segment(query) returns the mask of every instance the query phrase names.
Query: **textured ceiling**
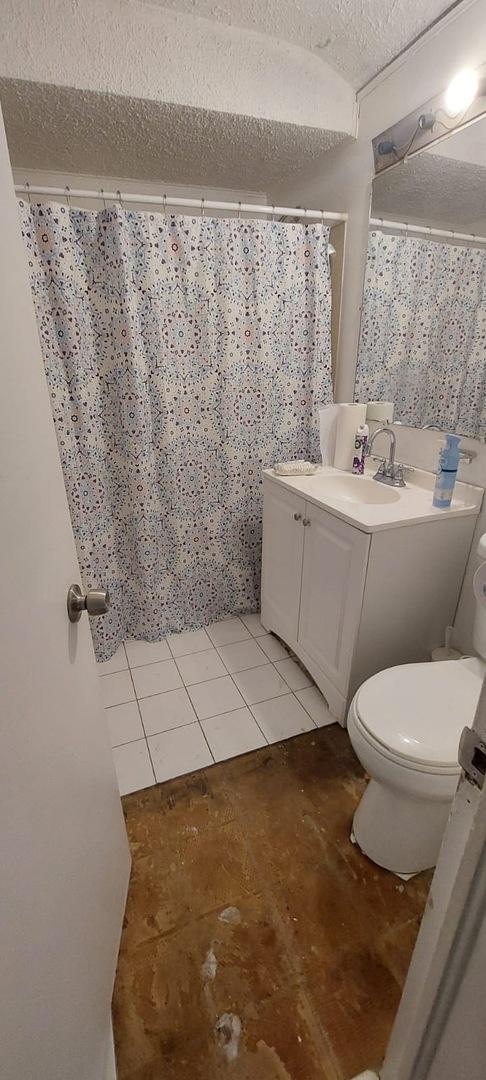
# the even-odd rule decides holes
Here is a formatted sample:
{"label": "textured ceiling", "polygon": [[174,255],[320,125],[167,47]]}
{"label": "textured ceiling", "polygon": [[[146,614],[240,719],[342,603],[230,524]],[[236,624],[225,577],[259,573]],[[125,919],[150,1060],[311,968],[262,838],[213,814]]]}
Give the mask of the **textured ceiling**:
{"label": "textured ceiling", "polygon": [[346,137],[342,133],[189,107],[16,80],[0,79],[0,94],[12,165],[19,168],[123,177],[127,178],[265,191],[270,185],[310,166],[323,154]]}
{"label": "textured ceiling", "polygon": [[434,154],[484,166],[486,167],[486,121],[479,119],[461,131],[448,138],[434,148]]}
{"label": "textured ceiling", "polygon": [[253,30],[315,51],[351,83],[357,89],[369,79],[449,7],[447,0],[371,0],[220,0],[145,0],[148,4],[205,17],[213,21]]}
{"label": "textured ceiling", "polygon": [[[429,151],[413,157],[407,163],[378,176],[373,185],[372,216],[428,225],[486,236],[486,168],[478,164],[436,154]],[[486,136],[486,122],[482,125]]]}

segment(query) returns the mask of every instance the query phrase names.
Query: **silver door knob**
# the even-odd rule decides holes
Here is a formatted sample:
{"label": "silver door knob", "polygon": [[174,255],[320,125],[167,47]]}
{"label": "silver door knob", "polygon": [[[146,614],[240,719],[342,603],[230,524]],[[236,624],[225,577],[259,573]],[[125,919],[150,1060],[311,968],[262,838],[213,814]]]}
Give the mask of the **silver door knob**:
{"label": "silver door knob", "polygon": [[74,584],[69,587],[67,598],[67,607],[69,620],[72,622],[78,622],[83,611],[86,610],[90,616],[98,616],[106,613],[110,605],[110,599],[108,590],[99,588],[94,588],[83,594],[80,585]]}

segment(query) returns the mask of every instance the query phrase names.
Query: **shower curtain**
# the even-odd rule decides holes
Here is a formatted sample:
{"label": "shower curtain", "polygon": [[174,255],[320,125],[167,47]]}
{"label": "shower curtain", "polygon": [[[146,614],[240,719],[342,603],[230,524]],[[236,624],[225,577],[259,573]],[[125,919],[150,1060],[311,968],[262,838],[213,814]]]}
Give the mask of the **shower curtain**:
{"label": "shower curtain", "polygon": [[415,426],[434,424],[443,429],[473,436],[484,435],[486,428],[486,250],[374,231],[369,238],[355,396],[360,401],[383,399],[395,401],[396,416],[401,422]]}
{"label": "shower curtain", "polygon": [[266,221],[142,214],[116,207],[93,213],[56,204],[19,204],[47,380],[84,588],[101,585],[110,590],[111,606],[107,616],[91,623],[97,659],[109,659],[124,638],[158,640],[169,632],[195,628],[223,616],[258,609],[262,526],[261,469],[279,460],[318,457],[318,407],[332,400],[330,333],[331,300],[327,227]]}

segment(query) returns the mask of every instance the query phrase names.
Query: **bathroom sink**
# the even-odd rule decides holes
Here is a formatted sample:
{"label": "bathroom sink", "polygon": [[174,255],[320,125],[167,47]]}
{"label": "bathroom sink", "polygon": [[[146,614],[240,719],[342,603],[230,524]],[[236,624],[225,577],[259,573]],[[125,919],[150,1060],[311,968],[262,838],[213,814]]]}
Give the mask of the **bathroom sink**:
{"label": "bathroom sink", "polygon": [[359,476],[328,466],[320,466],[315,473],[308,475],[275,476],[273,470],[264,470],[267,475],[281,485],[302,496],[304,500],[319,506],[352,525],[367,532],[438,520],[445,520],[459,516],[478,515],[483,497],[483,489],[460,481],[456,482],[452,504],[448,509],[440,509],[433,506],[433,492],[436,478],[434,473],[408,467],[406,477],[406,486],[397,488],[391,487],[373,479],[376,465],[367,462],[364,475]]}
{"label": "bathroom sink", "polygon": [[342,500],[349,503],[373,505],[378,505],[394,503],[400,499],[400,489],[389,487],[368,477],[353,475],[320,476],[316,474],[315,478],[319,485],[319,490],[323,496],[327,495],[332,498]]}

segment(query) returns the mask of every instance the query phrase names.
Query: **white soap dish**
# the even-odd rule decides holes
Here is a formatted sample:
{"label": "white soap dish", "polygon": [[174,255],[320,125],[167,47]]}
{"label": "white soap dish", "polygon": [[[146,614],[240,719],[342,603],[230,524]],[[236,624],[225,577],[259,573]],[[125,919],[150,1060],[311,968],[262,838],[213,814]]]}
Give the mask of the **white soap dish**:
{"label": "white soap dish", "polygon": [[284,476],[295,475],[311,475],[317,472],[319,466],[304,460],[295,460],[297,461],[283,462],[278,463],[274,466],[273,470],[275,474]]}

